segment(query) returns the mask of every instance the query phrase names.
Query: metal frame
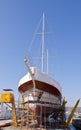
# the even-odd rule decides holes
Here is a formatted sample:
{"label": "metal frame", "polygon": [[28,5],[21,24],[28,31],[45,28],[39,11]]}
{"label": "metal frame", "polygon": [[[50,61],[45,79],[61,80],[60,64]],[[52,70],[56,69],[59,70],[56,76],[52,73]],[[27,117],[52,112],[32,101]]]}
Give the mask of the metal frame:
{"label": "metal frame", "polygon": [[[55,97],[55,95],[53,95],[44,91],[34,88],[31,89],[22,94],[24,98],[24,105],[28,107],[27,110],[27,116],[25,120],[26,120],[27,129],[29,129],[31,127],[35,128],[36,127],[41,127],[39,128],[45,127],[43,128],[49,127],[51,128],[54,123],[55,122],[51,122],[51,120],[48,124],[47,121],[47,107],[49,110],[49,115],[51,115],[54,111],[54,109],[57,110],[58,113],[62,113],[59,109],[61,105],[61,102],[60,101],[57,103],[56,104],[54,99],[58,97]],[[34,117],[32,121],[31,119],[31,124],[29,121],[30,117],[32,115],[32,110],[34,108],[36,108],[37,107],[41,108],[38,110],[40,110],[39,115],[35,114],[37,113],[36,109],[33,110]],[[42,94],[42,95],[40,99],[41,100],[37,100],[39,95],[40,95],[41,92]],[[38,126],[36,123],[38,117],[40,123]],[[57,102],[59,100],[58,98]],[[30,116],[30,114],[30,112],[31,114]]]}

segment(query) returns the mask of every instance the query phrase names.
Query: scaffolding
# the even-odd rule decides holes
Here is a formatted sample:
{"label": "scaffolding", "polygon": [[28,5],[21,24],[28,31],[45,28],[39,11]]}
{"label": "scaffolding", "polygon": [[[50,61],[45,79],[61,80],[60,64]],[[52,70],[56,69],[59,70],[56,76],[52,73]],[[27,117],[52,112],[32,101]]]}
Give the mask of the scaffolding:
{"label": "scaffolding", "polygon": [[24,93],[22,95],[22,112],[21,123],[22,121],[21,125],[23,126],[26,125],[27,127],[27,129],[32,128],[53,128],[51,127],[56,128],[63,127],[63,126],[65,123],[65,108],[63,104],[61,104],[61,102],[59,98],[54,95],[51,94],[47,92],[40,90],[36,88],[31,88],[33,89],[30,89]]}

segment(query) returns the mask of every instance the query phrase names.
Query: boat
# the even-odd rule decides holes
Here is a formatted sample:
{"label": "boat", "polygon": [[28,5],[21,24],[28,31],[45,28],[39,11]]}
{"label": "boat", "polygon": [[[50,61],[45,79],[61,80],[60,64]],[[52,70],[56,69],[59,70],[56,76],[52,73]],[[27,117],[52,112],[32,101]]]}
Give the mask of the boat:
{"label": "boat", "polygon": [[[44,72],[39,70],[39,69],[35,67],[31,67],[28,62],[27,58],[25,58],[24,61],[28,70],[28,73],[20,79],[18,87],[18,91],[21,93],[23,100],[23,106],[26,110],[27,108],[27,113],[24,110],[24,112],[27,120],[27,123],[31,124],[35,124],[39,126],[49,127],[52,123],[54,129],[54,127],[58,127],[57,128],[59,127],[58,123],[61,124],[61,122],[63,127],[63,121],[65,124],[65,120],[64,115],[65,110],[62,98],[62,92],[60,84],[54,79]],[[44,15],[43,13],[42,36],[42,61],[44,61],[44,28]],[[27,116],[26,115],[27,114]]]}

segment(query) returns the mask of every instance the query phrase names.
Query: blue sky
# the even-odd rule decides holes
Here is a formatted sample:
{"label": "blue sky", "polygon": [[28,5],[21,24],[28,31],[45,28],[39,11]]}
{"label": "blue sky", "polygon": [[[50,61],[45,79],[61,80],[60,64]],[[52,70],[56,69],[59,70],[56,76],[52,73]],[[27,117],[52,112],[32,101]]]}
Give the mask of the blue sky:
{"label": "blue sky", "polygon": [[[68,105],[73,105],[79,97],[80,99],[81,97],[81,0],[75,1],[77,0],[0,0],[0,91],[1,93],[3,88],[11,88],[13,89],[16,96],[17,98],[18,94],[18,84],[21,77],[26,74],[27,70],[25,66],[23,61],[25,56],[28,52],[33,35],[42,16],[43,12],[45,13],[45,23],[46,31],[51,32],[49,36],[45,36],[45,48],[49,50],[49,57],[54,56],[54,58],[49,58],[49,75],[56,79],[60,84],[62,88],[62,93],[64,98],[65,96],[68,101]],[[40,46],[41,41],[41,40],[40,36],[37,36],[37,43],[33,43],[34,49],[33,46],[31,52],[34,56],[35,53],[39,51],[38,46]],[[30,65],[36,64],[35,65],[39,68],[41,68],[40,60],[39,63],[35,60],[34,62],[32,58],[30,58]],[[38,37],[39,39],[40,41],[38,41]]]}

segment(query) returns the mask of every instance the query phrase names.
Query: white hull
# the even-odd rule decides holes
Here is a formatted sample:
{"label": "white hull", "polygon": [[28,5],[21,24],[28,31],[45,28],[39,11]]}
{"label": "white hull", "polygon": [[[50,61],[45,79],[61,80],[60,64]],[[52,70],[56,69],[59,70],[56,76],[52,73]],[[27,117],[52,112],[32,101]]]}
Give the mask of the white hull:
{"label": "white hull", "polygon": [[[32,74],[34,77],[35,84],[36,86],[35,87],[42,90],[56,95],[57,96],[61,96],[61,88],[58,82],[50,77],[48,75],[41,72],[36,68],[32,67],[31,70]],[[33,85],[32,78],[29,72],[22,78],[21,77],[19,84],[19,88],[18,88],[21,93],[22,93],[34,87]]]}

